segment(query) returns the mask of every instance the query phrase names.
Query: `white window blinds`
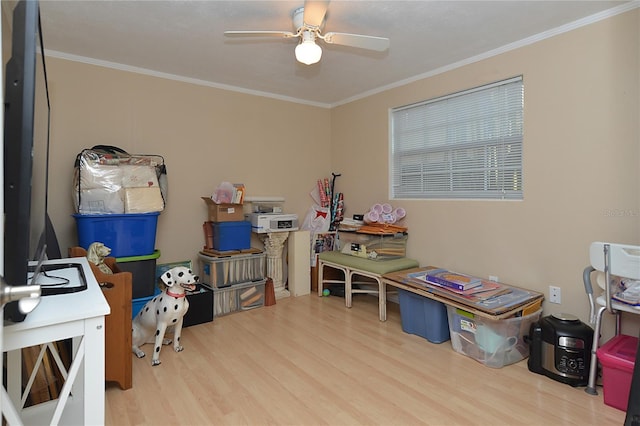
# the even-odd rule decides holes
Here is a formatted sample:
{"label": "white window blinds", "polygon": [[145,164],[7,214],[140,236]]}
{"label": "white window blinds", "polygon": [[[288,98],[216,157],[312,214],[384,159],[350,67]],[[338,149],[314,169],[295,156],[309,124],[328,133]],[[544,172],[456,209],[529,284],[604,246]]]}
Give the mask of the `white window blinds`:
{"label": "white window blinds", "polygon": [[392,109],[390,115],[391,152],[390,157],[391,199],[523,199],[522,158],[524,89],[522,76],[411,105]]}

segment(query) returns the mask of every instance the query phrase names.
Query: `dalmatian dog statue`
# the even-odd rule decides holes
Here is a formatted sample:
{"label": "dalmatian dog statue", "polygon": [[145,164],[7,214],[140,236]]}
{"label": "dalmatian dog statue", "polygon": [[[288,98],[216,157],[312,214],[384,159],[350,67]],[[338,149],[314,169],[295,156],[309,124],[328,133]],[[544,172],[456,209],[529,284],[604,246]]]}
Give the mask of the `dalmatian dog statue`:
{"label": "dalmatian dog statue", "polygon": [[86,258],[87,256],[88,261],[92,263],[97,266],[100,271],[105,274],[112,274],[113,272],[108,265],[104,263],[104,259],[110,255],[111,249],[100,242],[94,242],[88,247]]}
{"label": "dalmatian dog statue", "polygon": [[133,320],[132,325],[132,351],[139,359],[146,355],[139,347],[149,342],[154,344],[154,350],[151,365],[155,366],[161,363],[159,358],[162,345],[167,345],[171,343],[170,339],[164,339],[165,333],[168,327],[173,327],[173,348],[176,353],[183,350],[180,341],[183,318],[190,306],[186,297],[186,290],[193,291],[196,287],[199,277],[193,274],[188,267],[179,266],[171,269],[161,275],[160,281],[164,288],[163,292],[147,302]]}

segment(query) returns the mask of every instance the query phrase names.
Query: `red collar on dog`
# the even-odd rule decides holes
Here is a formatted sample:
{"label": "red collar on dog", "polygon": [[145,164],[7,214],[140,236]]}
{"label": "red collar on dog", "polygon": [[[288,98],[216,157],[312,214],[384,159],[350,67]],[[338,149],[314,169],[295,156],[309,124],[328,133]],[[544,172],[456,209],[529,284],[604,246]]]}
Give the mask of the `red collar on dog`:
{"label": "red collar on dog", "polygon": [[186,294],[184,293],[179,293],[181,294],[176,293],[172,293],[168,288],[166,291],[167,295],[176,298],[181,298],[185,297]]}

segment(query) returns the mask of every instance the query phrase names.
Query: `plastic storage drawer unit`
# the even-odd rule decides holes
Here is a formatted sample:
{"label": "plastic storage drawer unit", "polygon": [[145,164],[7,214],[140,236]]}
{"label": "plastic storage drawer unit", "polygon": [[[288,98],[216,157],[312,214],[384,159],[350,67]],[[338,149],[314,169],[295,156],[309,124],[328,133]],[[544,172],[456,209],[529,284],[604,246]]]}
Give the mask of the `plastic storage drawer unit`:
{"label": "plastic storage drawer unit", "polygon": [[398,293],[400,308],[402,330],[406,333],[418,335],[433,343],[440,343],[450,340],[450,334],[446,306],[442,303],[413,293],[399,288]]}
{"label": "plastic storage drawer unit", "polygon": [[140,256],[154,254],[158,212],[151,213],[131,214],[105,214],[99,215],[91,214],[87,215],[79,214],[73,214],[76,222],[79,245],[87,250],[93,242],[101,242],[111,249],[111,256],[116,257]]}
{"label": "plastic storage drawer unit", "polygon": [[265,285],[266,279],[263,280],[239,284],[224,288],[213,289],[214,295],[213,299],[214,309],[214,318],[235,312],[242,311],[264,306]]}
{"label": "plastic storage drawer unit", "polygon": [[259,253],[245,254],[240,254],[225,256],[210,256],[199,253],[199,274],[201,282],[205,283],[214,288],[221,288],[240,283],[258,280],[266,278],[266,256],[264,252]]}
{"label": "plastic storage drawer unit", "polygon": [[635,362],[638,345],[638,338],[626,335],[617,335],[608,341],[597,350],[597,357],[602,365],[602,375],[603,383],[604,403],[611,406],[626,412],[627,408]]}
{"label": "plastic storage drawer unit", "polygon": [[156,283],[157,279],[156,275],[156,264],[157,260],[160,256],[160,251],[156,250],[153,254],[144,256],[136,256],[116,258],[117,264],[120,270],[132,273],[132,298],[135,299],[149,296],[154,294],[155,289],[157,288]]}
{"label": "plastic storage drawer unit", "polygon": [[447,305],[448,320],[450,329],[450,335],[452,346],[455,351],[468,356],[489,367],[498,368],[517,362],[529,356],[529,342],[524,336],[528,336],[531,324],[539,319],[543,309],[539,309],[531,314],[501,319],[492,319],[479,316],[452,306]]}

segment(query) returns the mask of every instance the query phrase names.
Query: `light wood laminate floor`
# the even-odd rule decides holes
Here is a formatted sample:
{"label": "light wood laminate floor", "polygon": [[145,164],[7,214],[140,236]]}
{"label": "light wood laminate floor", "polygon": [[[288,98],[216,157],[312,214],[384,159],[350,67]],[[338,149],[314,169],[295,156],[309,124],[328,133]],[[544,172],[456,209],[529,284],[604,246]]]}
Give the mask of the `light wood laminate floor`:
{"label": "light wood laminate floor", "polygon": [[151,345],[142,346],[148,356],[142,359],[133,358],[133,388],[125,391],[112,384],[106,386],[106,425],[496,425],[623,425],[626,413],[603,404],[602,387],[598,396],[590,396],[581,388],[574,388],[528,371],[526,361],[494,370],[453,351],[450,342],[436,344],[402,331],[398,306],[390,303],[387,322],[379,322],[377,299],[366,295],[355,296],[352,309],[345,308],[343,298],[312,295],[278,300],[276,305],[216,318],[213,322],[183,329],[183,352],[175,353],[169,345],[162,349],[160,366],[151,367]]}

